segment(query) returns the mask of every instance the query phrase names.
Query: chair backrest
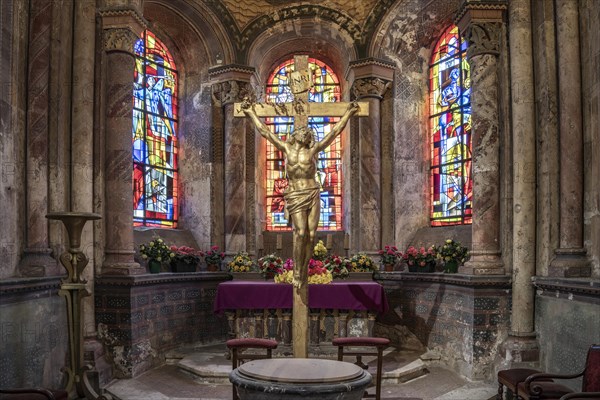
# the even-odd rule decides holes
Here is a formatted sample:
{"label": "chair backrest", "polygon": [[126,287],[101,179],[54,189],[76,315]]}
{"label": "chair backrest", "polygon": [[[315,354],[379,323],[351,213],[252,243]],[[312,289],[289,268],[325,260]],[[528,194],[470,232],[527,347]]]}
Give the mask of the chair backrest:
{"label": "chair backrest", "polygon": [[589,349],[587,356],[586,364],[583,376],[582,387],[582,392],[600,392],[600,345],[593,344]]}

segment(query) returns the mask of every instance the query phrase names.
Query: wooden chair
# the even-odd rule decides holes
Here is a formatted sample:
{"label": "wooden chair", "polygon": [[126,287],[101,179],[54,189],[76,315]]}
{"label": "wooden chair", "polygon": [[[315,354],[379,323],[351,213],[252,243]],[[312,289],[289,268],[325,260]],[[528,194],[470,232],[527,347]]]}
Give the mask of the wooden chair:
{"label": "wooden chair", "polygon": [[[356,356],[357,361],[354,363],[364,369],[368,369],[368,365],[362,363],[362,356],[377,356],[376,389],[375,394],[369,394],[366,390],[363,398],[375,398],[376,400],[380,400],[381,392],[382,369],[383,357],[383,350],[389,346],[390,342],[388,338],[362,337],[345,337],[333,339],[332,344],[338,347],[338,360],[343,361],[343,356]],[[345,347],[375,347],[376,351],[368,350],[361,351],[357,350],[353,351],[345,351]]]}
{"label": "wooden chair", "polygon": [[[231,339],[226,342],[226,344],[231,354],[232,366],[232,370],[236,368],[245,361],[250,360],[272,358],[272,350],[277,348],[278,344],[275,340],[255,338],[242,338],[238,339]],[[244,351],[250,349],[266,349],[266,353],[245,353]],[[239,398],[235,386],[233,386],[233,400],[237,400]]]}
{"label": "wooden chair", "polygon": [[[516,396],[518,384],[525,381],[527,377],[536,373],[540,373],[541,371],[535,369],[519,368],[508,369],[499,371],[497,375],[498,383],[499,385],[496,400],[502,400],[504,393],[504,388],[514,396]],[[552,381],[551,379],[547,379],[548,381]]]}
{"label": "wooden chair", "polygon": [[68,393],[63,390],[50,390],[42,388],[22,388],[20,389],[0,389],[0,399],[3,400],[68,400]]}
{"label": "wooden chair", "polygon": [[[574,379],[579,377],[583,377],[581,391],[583,393],[591,393],[591,397],[584,396],[583,398],[592,398],[599,395],[593,393],[600,392],[600,345],[592,345],[588,351],[584,369],[580,373],[567,375],[563,374],[536,373],[526,378],[526,380],[517,385],[517,395],[524,400],[543,400],[558,399],[574,393],[571,389],[563,385],[554,382],[542,381],[545,379]],[[567,397],[568,398],[578,398],[576,397]]]}

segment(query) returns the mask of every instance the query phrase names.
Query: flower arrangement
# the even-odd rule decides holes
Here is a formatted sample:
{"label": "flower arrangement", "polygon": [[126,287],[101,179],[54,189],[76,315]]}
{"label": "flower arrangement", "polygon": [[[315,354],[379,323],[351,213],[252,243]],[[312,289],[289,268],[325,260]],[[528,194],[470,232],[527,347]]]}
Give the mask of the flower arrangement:
{"label": "flower arrangement", "polygon": [[364,253],[358,253],[353,256],[350,260],[351,272],[371,272],[376,270],[377,268],[373,260],[368,256]]}
{"label": "flower arrangement", "polygon": [[457,272],[458,266],[463,264],[469,257],[468,248],[463,246],[458,242],[451,239],[447,239],[444,244],[444,245],[440,247],[436,247],[437,255],[438,259],[441,259],[444,263],[444,270],[447,272]]}
{"label": "flower arrangement", "polygon": [[187,264],[191,264],[195,265],[199,262],[201,257],[204,256],[204,253],[191,247],[183,246],[178,247],[176,246],[171,246],[170,250],[173,255],[172,257],[172,261],[179,261],[183,262]]}
{"label": "flower arrangement", "polygon": [[276,275],[275,275],[274,279],[275,283],[285,283],[292,284],[293,280],[293,270],[283,270],[282,272]]}
{"label": "flower arrangement", "polygon": [[260,271],[261,275],[268,277],[273,277],[277,274],[280,273],[284,265],[282,259],[274,254],[270,254],[262,257],[258,260],[258,264]]}
{"label": "flower arrangement", "polygon": [[381,258],[381,263],[384,265],[395,265],[404,255],[400,252],[399,252],[396,246],[385,245],[383,249],[379,250],[379,254]]}
{"label": "flower arrangement", "polygon": [[313,259],[323,261],[327,256],[328,251],[322,240],[319,240],[317,244],[315,245],[313,249],[313,253],[312,257]]}
{"label": "flower arrangement", "polygon": [[331,255],[326,258],[324,263],[325,267],[330,271],[334,279],[336,278],[340,278],[342,279],[347,277],[349,273],[349,269],[351,268],[350,259],[340,257],[336,255]]}
{"label": "flower arrangement", "polygon": [[407,263],[409,267],[423,268],[434,263],[436,259],[436,250],[435,246],[432,246],[427,249],[421,246],[419,250],[413,246],[410,246],[403,255],[403,260]]}
{"label": "flower arrangement", "polygon": [[322,261],[313,259],[310,259],[308,269],[308,284],[326,284],[330,283],[333,279],[332,273],[326,268]]}
{"label": "flower arrangement", "polygon": [[[308,284],[325,284],[330,283],[333,279],[333,275],[325,266],[323,262],[319,260],[312,259],[309,261],[308,272]],[[293,261],[289,258],[285,263],[283,268],[274,278],[275,283],[286,283],[290,284],[293,283]]]}
{"label": "flower arrangement", "polygon": [[223,252],[219,252],[219,247],[215,245],[213,246],[212,246],[210,250],[206,251],[205,255],[204,256],[205,262],[208,264],[220,264],[223,259],[224,259],[225,255]]}
{"label": "flower arrangement", "polygon": [[228,268],[230,272],[249,272],[254,269],[254,263],[246,252],[239,252],[233,257],[232,261],[228,263]]}
{"label": "flower arrangement", "polygon": [[163,239],[159,238],[155,238],[147,244],[140,244],[139,249],[141,256],[144,260],[153,260],[157,261],[161,263],[166,263],[170,261],[175,255],[168,246],[164,243]]}

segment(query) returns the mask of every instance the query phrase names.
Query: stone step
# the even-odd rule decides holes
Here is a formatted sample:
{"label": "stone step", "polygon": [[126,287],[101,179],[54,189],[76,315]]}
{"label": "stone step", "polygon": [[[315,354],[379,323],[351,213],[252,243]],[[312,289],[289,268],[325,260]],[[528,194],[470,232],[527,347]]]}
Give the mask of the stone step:
{"label": "stone step", "polygon": [[[221,347],[199,348],[179,359],[173,353],[168,361],[177,365],[179,369],[189,375],[195,380],[205,383],[228,383],[231,370],[231,360],[227,358],[226,346],[222,345]],[[428,373],[425,363],[418,358],[418,354],[407,352],[398,352],[394,347],[390,347],[384,351],[382,382],[387,383],[403,383],[424,375]],[[318,358],[337,359],[337,347],[331,346],[312,347],[309,354],[310,358]],[[273,353],[273,357],[278,358],[293,356],[290,346],[279,346]],[[369,366],[368,371],[374,374],[376,370],[377,360],[376,356],[363,357],[362,361]],[[354,363],[355,357],[346,357],[345,361]]]}

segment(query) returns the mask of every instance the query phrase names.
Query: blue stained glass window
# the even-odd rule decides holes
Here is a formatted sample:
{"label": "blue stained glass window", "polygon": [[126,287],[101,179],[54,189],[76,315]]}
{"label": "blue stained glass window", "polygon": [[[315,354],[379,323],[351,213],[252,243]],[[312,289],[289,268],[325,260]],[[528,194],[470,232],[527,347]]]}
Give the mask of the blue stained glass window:
{"label": "blue stained glass window", "polygon": [[430,69],[430,93],[429,97],[431,157],[430,184],[431,192],[431,224],[435,226],[467,224],[472,223],[472,197],[473,191],[471,167],[471,110],[470,97],[471,93],[470,70],[466,57],[467,43],[462,39],[456,26],[451,26],[440,38],[433,53]]}
{"label": "blue stained glass window", "polygon": [[146,30],[134,45],[135,61],[133,92],[133,124],[132,128],[133,162],[133,196],[134,226],[148,226],[176,228],[178,215],[178,180],[177,137],[178,122],[177,107],[177,71],[172,57],[165,45],[150,32]]}

